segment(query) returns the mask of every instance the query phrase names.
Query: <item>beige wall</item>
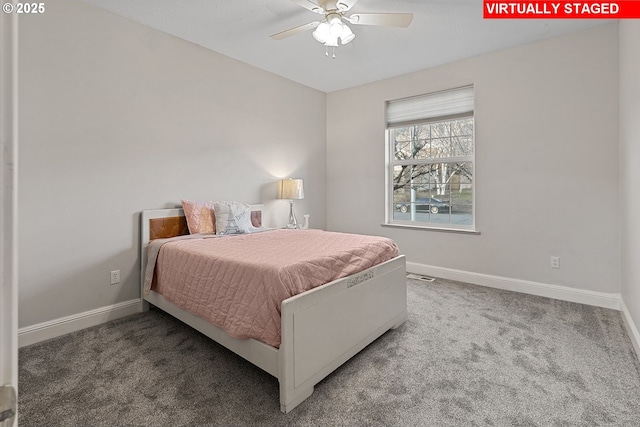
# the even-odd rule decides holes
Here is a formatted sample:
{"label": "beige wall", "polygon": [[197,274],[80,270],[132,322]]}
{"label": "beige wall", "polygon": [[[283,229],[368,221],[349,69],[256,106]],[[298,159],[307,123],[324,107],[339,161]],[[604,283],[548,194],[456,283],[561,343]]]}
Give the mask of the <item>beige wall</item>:
{"label": "beige wall", "polygon": [[[620,293],[620,270],[618,194],[618,26],[612,24],[477,57],[347,90],[330,93],[327,100],[327,221],[329,229],[390,236],[396,240],[409,262],[607,293]],[[394,229],[380,226],[385,216],[385,101],[461,86],[474,83],[476,95],[476,220],[480,235]],[[550,269],[551,255],[561,256],[561,270]]]}
{"label": "beige wall", "polygon": [[[631,318],[637,329],[640,325],[640,204],[640,51],[637,47],[640,43],[640,21],[632,20],[620,22],[620,146],[621,216],[622,236],[621,243],[622,263],[622,297]],[[640,337],[636,328],[635,344],[639,351]]]}
{"label": "beige wall", "polygon": [[[266,203],[271,226],[286,223],[287,202],[275,200],[277,178],[287,176],[305,179],[305,199],[296,203],[298,214],[311,213],[312,226],[325,227],[325,185],[326,95],[78,1],[58,0],[47,3],[47,14],[26,16],[20,23],[20,150],[19,201],[20,327],[28,326],[139,297],[138,281],[138,213],[145,209],[172,207],[185,198]],[[109,286],[109,271],[121,269],[122,284]]]}

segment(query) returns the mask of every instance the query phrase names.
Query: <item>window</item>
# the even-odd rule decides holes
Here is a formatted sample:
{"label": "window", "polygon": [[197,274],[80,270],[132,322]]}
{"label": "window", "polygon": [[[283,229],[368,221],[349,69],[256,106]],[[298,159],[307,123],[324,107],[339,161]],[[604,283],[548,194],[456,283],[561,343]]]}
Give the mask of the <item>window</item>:
{"label": "window", "polygon": [[472,86],[460,88],[387,103],[388,176],[388,207],[387,223],[392,224],[467,230],[474,230],[474,94]]}

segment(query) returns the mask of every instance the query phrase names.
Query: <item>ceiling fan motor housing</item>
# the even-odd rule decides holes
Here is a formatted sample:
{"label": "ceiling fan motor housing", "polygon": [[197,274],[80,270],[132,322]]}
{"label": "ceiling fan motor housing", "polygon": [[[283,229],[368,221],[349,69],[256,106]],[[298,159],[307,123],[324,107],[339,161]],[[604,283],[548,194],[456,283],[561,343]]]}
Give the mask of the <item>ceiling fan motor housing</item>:
{"label": "ceiling fan motor housing", "polygon": [[[344,2],[340,0],[337,1],[333,0],[318,0],[317,2],[320,7],[326,12],[336,11],[340,9],[342,7],[346,7],[348,10],[348,5]],[[343,6],[339,6],[339,4],[341,5]]]}

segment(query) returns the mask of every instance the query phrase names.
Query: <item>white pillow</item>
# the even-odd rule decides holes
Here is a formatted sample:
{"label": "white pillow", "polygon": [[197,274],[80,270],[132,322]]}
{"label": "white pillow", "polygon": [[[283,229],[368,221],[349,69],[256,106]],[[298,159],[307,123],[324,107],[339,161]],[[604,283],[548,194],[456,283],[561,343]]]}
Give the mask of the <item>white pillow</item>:
{"label": "white pillow", "polygon": [[253,227],[251,223],[251,211],[249,206],[247,205],[236,202],[228,202],[223,201],[214,203],[216,234],[220,235],[249,233]]}

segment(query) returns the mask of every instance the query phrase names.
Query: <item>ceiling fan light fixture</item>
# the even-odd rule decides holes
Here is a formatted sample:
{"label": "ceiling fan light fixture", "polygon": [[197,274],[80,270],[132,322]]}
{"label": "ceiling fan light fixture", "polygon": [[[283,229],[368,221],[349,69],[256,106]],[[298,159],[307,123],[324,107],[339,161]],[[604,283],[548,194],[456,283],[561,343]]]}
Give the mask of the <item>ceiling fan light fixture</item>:
{"label": "ceiling fan light fixture", "polygon": [[342,20],[338,17],[332,17],[329,21],[329,30],[332,36],[336,38],[341,36],[341,35],[343,31],[343,25]]}
{"label": "ceiling fan light fixture", "polygon": [[330,38],[324,43],[325,47],[338,47],[338,39],[336,38]]}
{"label": "ceiling fan light fixture", "polygon": [[344,24],[343,26],[342,33],[340,36],[341,43],[344,45],[350,42],[355,38],[355,34],[352,31],[348,26],[348,25]]}
{"label": "ceiling fan light fixture", "polygon": [[320,23],[318,27],[316,29],[312,34],[315,39],[319,42],[322,43],[326,43],[328,39],[332,38],[331,37],[331,34],[329,30],[330,26],[329,25],[325,20],[324,22]]}

